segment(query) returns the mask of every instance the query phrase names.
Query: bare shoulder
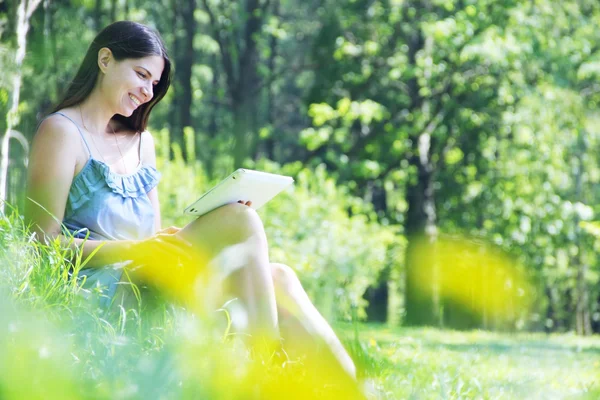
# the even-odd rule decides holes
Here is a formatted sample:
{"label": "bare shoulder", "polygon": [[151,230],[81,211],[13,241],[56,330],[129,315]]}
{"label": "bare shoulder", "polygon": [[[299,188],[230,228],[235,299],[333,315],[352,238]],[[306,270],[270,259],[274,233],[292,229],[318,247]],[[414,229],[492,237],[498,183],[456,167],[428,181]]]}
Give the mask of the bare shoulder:
{"label": "bare shoulder", "polygon": [[26,215],[29,220],[35,223],[39,231],[58,236],[60,232],[60,224],[56,222],[63,219],[69,191],[76,171],[78,154],[82,153],[78,129],[73,123],[63,116],[59,115],[51,115],[41,122],[34,137],[28,166],[27,187],[27,198],[33,202],[26,202]]}
{"label": "bare shoulder", "polygon": [[33,139],[31,159],[34,163],[44,165],[48,163],[58,162],[64,165],[75,165],[79,158],[83,157],[80,135],[77,127],[73,122],[61,115],[51,115],[41,122]]}
{"label": "bare shoulder", "polygon": [[69,149],[73,150],[79,147],[79,134],[78,129],[73,122],[61,115],[54,114],[47,117],[40,124],[34,137],[34,143],[43,143],[46,149],[48,145],[52,149],[65,146]]}

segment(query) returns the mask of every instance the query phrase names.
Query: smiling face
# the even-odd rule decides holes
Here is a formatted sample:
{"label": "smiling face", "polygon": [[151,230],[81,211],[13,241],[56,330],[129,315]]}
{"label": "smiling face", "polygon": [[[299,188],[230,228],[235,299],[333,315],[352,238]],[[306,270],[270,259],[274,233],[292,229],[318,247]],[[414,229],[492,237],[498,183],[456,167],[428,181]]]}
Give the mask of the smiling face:
{"label": "smiling face", "polygon": [[141,58],[130,58],[119,61],[115,60],[108,48],[102,48],[99,53],[98,61],[101,72],[99,86],[101,92],[112,112],[128,117],[141,105],[150,101],[154,94],[154,87],[160,80],[165,64],[164,59],[160,56],[154,55]]}

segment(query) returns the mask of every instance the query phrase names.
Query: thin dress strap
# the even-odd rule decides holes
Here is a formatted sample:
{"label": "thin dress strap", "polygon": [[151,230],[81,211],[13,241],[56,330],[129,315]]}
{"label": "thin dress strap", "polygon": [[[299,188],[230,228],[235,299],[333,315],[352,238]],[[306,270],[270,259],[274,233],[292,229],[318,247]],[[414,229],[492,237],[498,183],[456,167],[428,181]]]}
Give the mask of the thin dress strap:
{"label": "thin dress strap", "polygon": [[139,161],[140,165],[143,165],[144,161],[143,163],[144,148],[143,145],[144,137],[146,133],[146,131],[142,131],[140,134],[139,153]]}
{"label": "thin dress strap", "polygon": [[60,112],[56,112],[52,114],[57,114],[62,116],[66,118],[72,122],[76,127],[88,151],[90,158],[92,158],[92,154],[89,146],[78,124],[72,119],[66,115]]}

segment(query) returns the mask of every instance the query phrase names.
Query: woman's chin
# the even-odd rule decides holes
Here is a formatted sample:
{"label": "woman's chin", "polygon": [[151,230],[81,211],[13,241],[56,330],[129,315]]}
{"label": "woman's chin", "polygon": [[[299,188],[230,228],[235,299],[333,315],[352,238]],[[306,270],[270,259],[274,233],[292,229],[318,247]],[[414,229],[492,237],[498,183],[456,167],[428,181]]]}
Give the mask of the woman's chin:
{"label": "woman's chin", "polygon": [[128,110],[122,110],[124,111],[117,113],[120,115],[127,118],[127,117],[131,117],[132,115],[135,111],[135,109],[130,109]]}

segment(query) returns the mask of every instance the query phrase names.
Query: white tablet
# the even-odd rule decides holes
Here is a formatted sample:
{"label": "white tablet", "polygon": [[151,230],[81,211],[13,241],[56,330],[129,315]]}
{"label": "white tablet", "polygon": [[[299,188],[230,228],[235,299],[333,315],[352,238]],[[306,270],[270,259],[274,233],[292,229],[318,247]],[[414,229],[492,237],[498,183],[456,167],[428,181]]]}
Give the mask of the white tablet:
{"label": "white tablet", "polygon": [[235,203],[240,200],[245,201],[251,201],[251,208],[258,209],[268,202],[279,193],[294,182],[293,178],[286,176],[245,169],[238,169],[203,195],[196,201],[184,210],[184,214],[191,215],[200,216],[226,204]]}

